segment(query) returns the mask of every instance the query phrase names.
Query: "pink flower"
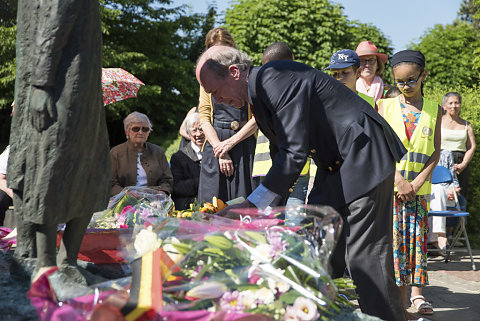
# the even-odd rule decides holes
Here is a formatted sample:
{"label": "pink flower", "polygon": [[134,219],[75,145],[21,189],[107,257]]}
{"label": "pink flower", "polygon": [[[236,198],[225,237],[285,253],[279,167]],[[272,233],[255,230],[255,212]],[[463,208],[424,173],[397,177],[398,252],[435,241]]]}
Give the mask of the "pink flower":
{"label": "pink flower", "polygon": [[249,283],[252,284],[257,284],[257,283],[260,278],[258,274],[257,268],[253,270],[249,270]]}
{"label": "pink flower", "polygon": [[269,243],[271,246],[271,252],[270,254],[274,260],[277,257],[279,253],[281,253],[285,252],[288,246],[288,242],[282,239],[282,234],[278,231],[276,231],[270,230],[267,235],[267,239]]}
{"label": "pink flower", "polygon": [[244,308],[245,308],[242,303],[239,299],[239,293],[238,291],[234,291],[232,292],[228,292],[224,293],[219,302],[221,307],[222,311],[235,312],[243,312]]}

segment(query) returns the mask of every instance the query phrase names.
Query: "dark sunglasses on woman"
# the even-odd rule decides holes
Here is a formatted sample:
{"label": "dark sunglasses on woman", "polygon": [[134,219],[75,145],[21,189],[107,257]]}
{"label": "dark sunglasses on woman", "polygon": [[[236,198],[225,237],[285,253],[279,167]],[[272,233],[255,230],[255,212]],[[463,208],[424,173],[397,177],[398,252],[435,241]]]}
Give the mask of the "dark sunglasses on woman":
{"label": "dark sunglasses on woman", "polygon": [[132,127],[131,130],[134,132],[139,132],[141,128],[142,132],[147,133],[151,130],[150,129],[149,127],[140,127],[134,126],[136,127]]}

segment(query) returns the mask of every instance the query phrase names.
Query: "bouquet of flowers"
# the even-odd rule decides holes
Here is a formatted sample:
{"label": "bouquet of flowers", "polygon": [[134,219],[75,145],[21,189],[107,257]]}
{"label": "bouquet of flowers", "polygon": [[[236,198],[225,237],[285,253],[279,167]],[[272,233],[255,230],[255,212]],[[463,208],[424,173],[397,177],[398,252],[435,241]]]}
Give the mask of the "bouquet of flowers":
{"label": "bouquet of flowers", "polygon": [[122,192],[111,198],[106,210],[93,215],[89,228],[107,229],[118,228],[130,228],[135,226],[135,224],[143,224],[146,218],[151,217],[156,217],[169,215],[173,212],[174,204],[171,198],[167,195],[151,188],[130,186],[123,189]]}
{"label": "bouquet of flowers", "polygon": [[[243,222],[214,216],[207,222],[164,219],[155,223],[149,222],[135,233],[133,247],[138,257],[159,249],[171,259],[170,266],[162,268],[162,277],[163,311],[187,311],[206,310],[212,312],[245,313],[262,314],[277,320],[316,320],[329,314],[336,308],[334,302],[337,296],[337,288],[326,272],[327,259],[320,256],[329,254],[332,240],[338,236],[337,229],[341,220],[338,215],[330,212],[324,213],[329,208],[308,207],[309,215],[304,213],[307,227],[297,228],[276,225],[285,221],[275,218],[275,210],[269,214],[262,213],[257,210],[241,210]],[[269,225],[264,222],[269,220],[276,223]],[[310,212],[317,212],[317,216],[312,216]]]}
{"label": "bouquet of flowers", "polygon": [[[330,319],[338,310],[336,303],[339,299],[338,293],[349,286],[342,284],[340,290],[326,273],[328,255],[337,236],[341,218],[331,208],[304,206],[300,212],[303,226],[289,227],[280,217],[283,209],[274,209],[269,212],[247,209],[240,210],[241,220],[234,220],[214,215],[188,220],[167,216],[150,216],[134,222],[131,241],[124,250],[133,270],[130,286],[123,283],[121,287],[95,287],[83,298],[76,298],[57,306],[51,304],[51,309],[62,309],[78,315],[78,320],[101,320],[94,317],[100,313],[111,313],[132,320],[213,320],[307,320]],[[39,298],[38,307],[44,307],[46,298]],[[55,320],[47,317],[40,320]]]}

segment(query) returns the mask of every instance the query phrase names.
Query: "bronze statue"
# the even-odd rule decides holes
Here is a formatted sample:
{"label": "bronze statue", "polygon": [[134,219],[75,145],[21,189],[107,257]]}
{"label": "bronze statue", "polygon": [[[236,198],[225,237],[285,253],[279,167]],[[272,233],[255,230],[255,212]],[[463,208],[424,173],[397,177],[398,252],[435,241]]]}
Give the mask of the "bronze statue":
{"label": "bronze statue", "polygon": [[[15,94],[16,108],[13,118],[10,142],[11,148],[7,176],[9,186],[14,190],[14,210],[17,221],[18,235],[15,257],[20,260],[37,256],[36,272],[42,268],[58,265],[75,266],[81,242],[92,213],[106,207],[110,188],[110,170],[109,147],[101,89],[102,45],[99,5],[98,0],[48,0],[42,1],[20,0],[18,4],[17,29],[17,61]],[[56,253],[57,227],[58,223],[67,223],[58,257]]]}

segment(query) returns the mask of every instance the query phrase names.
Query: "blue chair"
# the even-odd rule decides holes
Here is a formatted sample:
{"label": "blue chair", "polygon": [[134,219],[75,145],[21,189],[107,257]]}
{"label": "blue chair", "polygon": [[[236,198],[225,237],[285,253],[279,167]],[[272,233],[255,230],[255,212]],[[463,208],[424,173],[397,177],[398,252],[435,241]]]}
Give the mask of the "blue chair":
{"label": "blue chair", "polygon": [[[452,208],[448,208],[444,211],[430,211],[428,216],[437,216],[455,218],[459,218],[459,225],[454,233],[454,237],[446,256],[445,262],[448,262],[450,257],[450,252],[454,247],[456,243],[462,234],[464,238],[467,248],[471,260],[472,268],[475,272],[476,268],[468,238],[465,226],[465,219],[469,214],[469,212],[463,211],[461,210],[459,202],[456,193],[454,193],[456,207]],[[436,166],[433,172],[431,180],[432,184],[447,183],[452,183],[453,181],[451,174],[448,168],[441,166]]]}

